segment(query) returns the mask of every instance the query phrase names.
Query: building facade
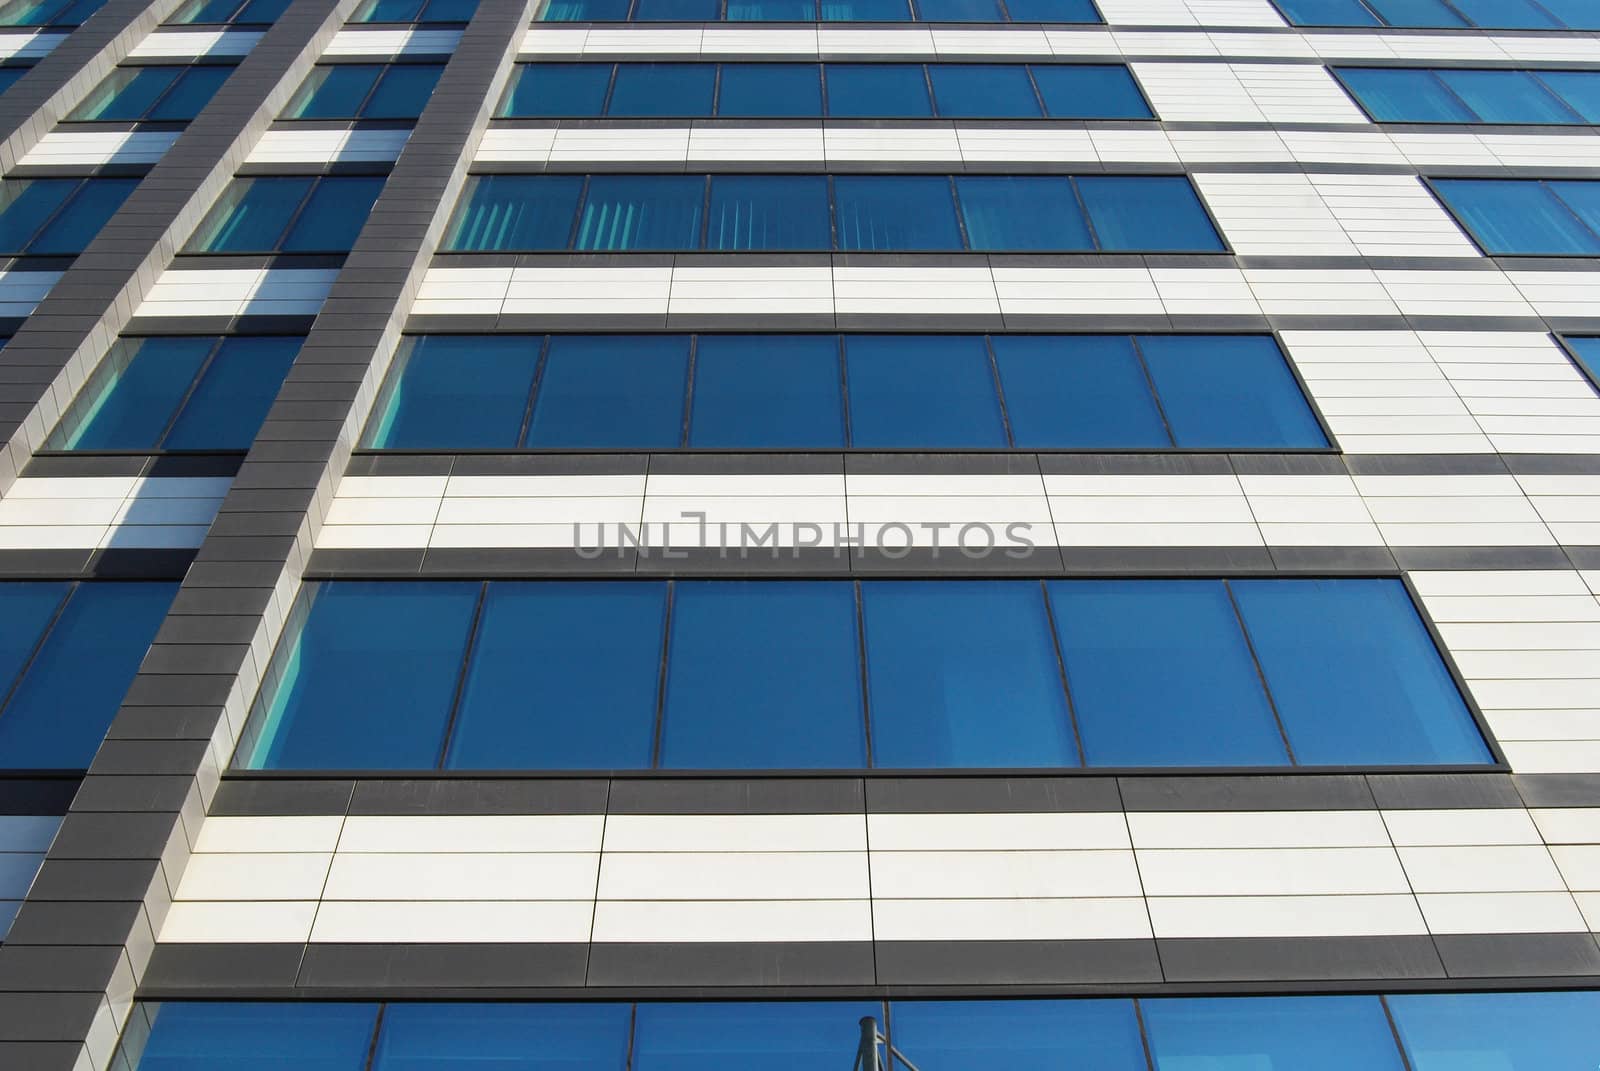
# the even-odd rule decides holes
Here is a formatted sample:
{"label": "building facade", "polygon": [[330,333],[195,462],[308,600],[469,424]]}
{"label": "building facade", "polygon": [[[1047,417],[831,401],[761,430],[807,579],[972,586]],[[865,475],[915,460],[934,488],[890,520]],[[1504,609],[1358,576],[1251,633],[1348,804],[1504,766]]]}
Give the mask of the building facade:
{"label": "building facade", "polygon": [[1593,1069],[1600,1054],[1600,7],[1583,0],[7,0],[0,15],[0,861],[0,1067],[27,1070],[842,1067],[1201,1068]]}

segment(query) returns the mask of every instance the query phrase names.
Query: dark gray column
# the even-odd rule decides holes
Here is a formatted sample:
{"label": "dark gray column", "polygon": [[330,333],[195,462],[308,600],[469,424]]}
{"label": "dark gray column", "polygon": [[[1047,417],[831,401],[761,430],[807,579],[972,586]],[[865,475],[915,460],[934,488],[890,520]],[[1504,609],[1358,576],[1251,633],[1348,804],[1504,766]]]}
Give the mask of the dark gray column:
{"label": "dark gray column", "polygon": [[[199,828],[299,579],[328,499],[349,457],[351,436],[364,420],[493,106],[507,79],[531,12],[531,0],[484,0],[443,76],[343,269],[80,790],[0,955],[0,1066],[45,1071],[73,1068],[85,1049],[94,1068],[104,1068]],[[229,160],[235,122],[206,135]],[[163,183],[159,191],[176,201],[182,189]],[[299,949],[279,969],[297,971]]]}
{"label": "dark gray column", "polygon": [[0,359],[0,439],[6,443],[0,458],[0,493],[8,488],[144,297],[354,7],[358,0],[296,0],[229,78],[209,104],[186,129],[11,340]]}

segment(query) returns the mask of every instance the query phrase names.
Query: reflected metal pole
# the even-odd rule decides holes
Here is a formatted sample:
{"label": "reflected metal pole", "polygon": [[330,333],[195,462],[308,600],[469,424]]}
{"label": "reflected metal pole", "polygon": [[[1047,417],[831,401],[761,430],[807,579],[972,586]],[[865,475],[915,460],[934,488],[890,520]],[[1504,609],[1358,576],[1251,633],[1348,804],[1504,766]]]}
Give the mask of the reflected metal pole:
{"label": "reflected metal pole", "polygon": [[860,1020],[860,1040],[856,1059],[853,1065],[852,1071],[886,1071],[879,1057],[879,1045],[884,1046],[889,1054],[891,1066],[887,1071],[893,1071],[893,1062],[897,1061],[910,1071],[919,1071],[915,1064],[908,1059],[895,1047],[887,1044],[885,1036],[880,1032],[875,1017],[867,1016]]}

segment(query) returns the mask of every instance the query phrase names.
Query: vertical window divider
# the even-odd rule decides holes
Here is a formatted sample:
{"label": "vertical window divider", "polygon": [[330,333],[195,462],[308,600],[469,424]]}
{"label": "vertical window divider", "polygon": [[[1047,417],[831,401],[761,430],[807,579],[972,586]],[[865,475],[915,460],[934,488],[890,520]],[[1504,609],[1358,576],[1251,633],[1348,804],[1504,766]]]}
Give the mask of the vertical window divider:
{"label": "vertical window divider", "polygon": [[435,765],[435,769],[443,769],[448,755],[477,641],[480,631],[489,580],[480,582],[480,587],[464,645],[461,664],[447,717],[442,734]]}
{"label": "vertical window divider", "polygon": [[570,251],[575,249],[585,211],[592,176],[586,173],[582,177],[579,193],[575,207],[573,220],[570,225],[566,248]]}
{"label": "vertical window divider", "polygon": [[828,204],[831,248],[830,252],[836,252],[841,248],[838,220],[838,211],[835,194],[835,177],[832,173],[825,175],[825,185]]}
{"label": "vertical window divider", "polygon": [[[273,243],[273,252],[280,251],[284,242],[308,207],[310,202],[322,184],[323,176],[311,176],[311,181],[300,201],[284,223]],[[278,176],[255,176],[265,178],[270,178]]]}
{"label": "vertical window divider", "polygon": [[1135,997],[1129,1002],[1132,1004],[1141,1045],[1147,1069],[1154,1071],[1155,1066],[1148,1034],[1147,1025],[1144,1018],[1142,1008],[1142,998]]}
{"label": "vertical window divider", "polygon": [[710,115],[714,117],[718,115],[720,110],[720,100],[722,76],[724,64],[718,63],[713,64],[713,92],[710,111]]}
{"label": "vertical window divider", "polygon": [[693,406],[698,343],[699,333],[689,335],[689,349],[686,361],[686,372],[684,384],[684,398],[680,431],[680,447],[688,447]]}
{"label": "vertical window divider", "polygon": [[156,449],[164,449],[164,444],[184,409],[197,389],[199,384],[216,361],[222,347],[230,336],[221,336],[216,339],[182,395],[175,405],[166,422],[156,437],[154,445]]}
{"label": "vertical window divider", "polygon": [[516,442],[517,447],[524,447],[531,425],[531,419],[535,403],[547,363],[552,338],[549,334],[542,336],[540,346],[535,358],[535,366],[534,373],[530,380],[530,385]]}
{"label": "vertical window divider", "polygon": [[191,60],[190,64],[182,69],[178,74],[150,103],[144,110],[137,121],[147,121],[151,114],[158,109],[168,96],[172,95],[183,80],[198,66]]}
{"label": "vertical window divider", "polygon": [[696,248],[700,250],[706,250],[708,246],[710,219],[711,195],[711,187],[712,175],[708,173],[703,176],[701,216],[698,230],[699,230],[698,240]]}
{"label": "vertical window divider", "polygon": [[650,769],[660,769],[664,730],[665,691],[667,686],[675,597],[676,581],[668,579],[662,625],[661,651],[658,671],[657,690]]}
{"label": "vertical window divider", "polygon": [[[1528,75],[1539,87],[1543,91],[1556,101],[1573,118],[1571,123],[1554,125],[1592,125],[1565,96],[1547,83],[1540,75],[1551,72],[1547,70],[1531,69],[1526,69],[1517,72]],[[1534,0],[1528,0],[1531,4]]]}
{"label": "vertical window divider", "polygon": [[67,212],[86,187],[89,178],[80,178],[74,187],[53,211],[47,214],[26,238],[16,244],[15,254],[24,254],[32,244],[53,222]]}
{"label": "vertical window divider", "polygon": [[1387,994],[1378,994],[1378,999],[1402,1062],[1405,1071],[1413,1071],[1413,1066],[1399,1031],[1398,1026],[1388,1002]]}
{"label": "vertical window divider", "polygon": [[1453,100],[1462,106],[1468,114],[1472,116],[1474,122],[1484,122],[1483,116],[1468,102],[1457,93],[1441,76],[1438,70],[1428,69],[1426,73],[1441,90]]}
{"label": "vertical window divider", "polygon": [[1048,627],[1056,657],[1059,679],[1067,704],[1069,720],[1073,735],[1078,757],[1078,768],[1086,768],[1088,764],[1079,722],[1065,664],[1064,655],[1050,597],[1048,584],[1042,578],[1039,582]]}
{"label": "vertical window divider", "polygon": [[845,449],[849,449],[852,443],[852,432],[847,359],[845,337],[843,334],[836,335],[836,352],[841,394],[840,395]]}
{"label": "vertical window divider", "polygon": [[22,682],[28,675],[33,665],[63,614],[66,606],[76,592],[80,582],[69,582],[65,592],[59,600],[54,610],[36,640],[32,648],[3,694],[0,698],[0,716],[4,715]]}
{"label": "vertical window divider", "polygon": [[1162,421],[1164,430],[1168,436],[1169,443],[1173,448],[1177,447],[1176,438],[1162,400],[1149,371],[1147,361],[1140,345],[1138,335],[1132,334],[1128,336],[1145,383],[1158,413]]}
{"label": "vertical window divider", "polygon": [[390,64],[382,64],[377,75],[373,80],[369,88],[363,97],[360,104],[353,110],[352,119],[360,119],[364,114],[372,99],[376,94],[380,85],[387,76],[392,68]]}
{"label": "vertical window divider", "polygon": [[920,67],[929,104],[931,117],[941,117],[939,103],[931,79],[930,65],[926,63],[917,65]]}
{"label": "vertical window divider", "polygon": [[1538,0],[1526,0],[1527,3],[1551,19],[1556,28],[1565,29],[1570,29],[1564,20]]}
{"label": "vertical window divider", "polygon": [[1066,180],[1070,185],[1074,195],[1074,199],[1078,206],[1093,246],[1092,251],[1098,252],[1102,248],[1094,221],[1083,199],[1076,177],[1066,175]]}
{"label": "vertical window divider", "polygon": [[962,251],[972,251],[971,242],[966,225],[962,204],[954,174],[945,175],[948,190],[958,229]]}
{"label": "vertical window divider", "polygon": [[1439,0],[1440,4],[1453,14],[1462,19],[1465,27],[1483,29],[1485,27],[1480,27],[1463,11],[1458,8],[1448,0]]}
{"label": "vertical window divider", "polygon": [[855,624],[857,635],[857,645],[864,739],[864,756],[867,770],[875,768],[873,753],[873,739],[870,706],[869,672],[867,660],[863,593],[860,580],[852,580],[855,609]]}
{"label": "vertical window divider", "polygon": [[364,1071],[371,1071],[374,1066],[384,1023],[385,1015],[387,1008],[387,1001],[378,1003],[377,1011],[374,1018],[372,1033],[363,1065]]}
{"label": "vertical window divider", "polygon": [[1040,116],[1044,118],[1051,118],[1050,112],[1034,77],[1033,69],[1034,63],[1024,63],[1023,69],[1040,110]]}
{"label": "vertical window divider", "polygon": [[629,1014],[628,1037],[625,1053],[624,1071],[632,1071],[636,1038],[637,1016],[637,1002],[629,1002]]}
{"label": "vertical window divider", "polygon": [[608,77],[606,90],[604,94],[599,114],[603,117],[609,114],[609,111],[615,91],[617,79],[619,75],[620,63],[613,63]]}
{"label": "vertical window divider", "polygon": [[641,0],[632,0],[629,4],[628,9],[621,21],[628,22],[636,21],[637,10]]}
{"label": "vertical window divider", "polygon": [[[818,70],[819,78],[820,102],[820,109],[819,118],[824,119],[828,118],[830,114],[827,74],[828,63],[819,61],[816,65]],[[815,0],[815,4],[820,4],[821,0]]]}
{"label": "vertical window divider", "polygon": [[992,379],[1009,448],[1015,449],[1017,445],[1014,438],[1002,382],[998,369],[997,358],[992,346],[992,336],[986,332],[981,338],[987,355]]}
{"label": "vertical window divider", "polygon": [[1576,223],[1580,232],[1586,233],[1600,242],[1600,234],[1562,197],[1558,189],[1548,180],[1540,179],[1539,184]]}
{"label": "vertical window divider", "polygon": [[1244,618],[1233,589],[1231,579],[1224,579],[1222,582],[1231,607],[1234,612],[1253,664],[1285,749],[1291,767],[1296,767],[1300,765],[1296,757],[1270,686],[1263,669],[1249,628]]}

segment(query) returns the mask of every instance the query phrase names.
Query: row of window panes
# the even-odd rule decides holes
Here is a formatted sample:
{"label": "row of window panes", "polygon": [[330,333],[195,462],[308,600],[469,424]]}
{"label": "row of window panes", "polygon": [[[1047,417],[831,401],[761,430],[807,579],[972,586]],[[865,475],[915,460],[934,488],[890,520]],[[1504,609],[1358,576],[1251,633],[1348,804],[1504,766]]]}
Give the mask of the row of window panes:
{"label": "row of window panes", "polygon": [[5,0],[0,6],[0,28],[19,27],[56,27],[67,28],[79,26],[104,5],[105,0]]}
{"label": "row of window panes", "polygon": [[0,581],[0,769],[82,769],[88,767],[175,594],[176,582],[122,582]]}
{"label": "row of window panes", "polygon": [[145,450],[198,451],[243,451],[249,449],[303,340],[296,336],[250,337],[181,336],[118,339],[94,371],[45,443],[45,449],[75,451]]}
{"label": "row of window panes", "polygon": [[1600,7],[1591,0],[1272,0],[1289,22],[1297,26],[1388,26],[1412,28],[1559,29],[1600,30]]}
{"label": "row of window panes", "polygon": [[857,1055],[862,1019],[871,1017],[886,1036],[877,1056],[883,1067],[903,1071],[907,1061],[928,1071],[1544,1071],[1591,1071],[1600,1047],[1600,992],[1582,991],[1415,993],[1389,995],[946,1000],[616,1003],[398,1003],[378,1004],[181,1002],[144,1005],[119,1054],[133,1071],[257,1071],[288,1066],[314,1071],[460,1071],[466,1067],[528,1071],[745,1071],[770,1068],[791,1071],[848,1067]]}
{"label": "row of window panes", "polygon": [[[469,21],[476,9],[479,0],[364,0],[348,21],[355,23],[463,24]],[[273,24],[287,8],[290,0],[189,0],[168,20],[168,24],[263,25]]]}
{"label": "row of window panes", "polygon": [[465,24],[471,19],[478,5],[478,0],[364,0],[350,20],[355,23]]}
{"label": "row of window panes", "polygon": [[167,20],[168,24],[189,25],[199,24],[214,25],[271,25],[288,9],[289,0],[188,0]]}
{"label": "row of window panes", "polygon": [[908,21],[951,22],[1095,23],[1103,21],[1091,0],[543,0],[535,16],[537,21],[556,22],[682,21],[687,22],[904,22]]}
{"label": "row of window panes", "polygon": [[45,178],[0,180],[0,255],[75,255],[82,252],[138,184],[137,178]]}
{"label": "row of window panes", "polygon": [[1600,256],[1600,181],[1465,179],[1442,179],[1432,182],[1441,199],[1481,248],[1491,255],[1555,255]]}
{"label": "row of window panes", "polygon": [[457,252],[586,250],[601,251],[783,250],[788,251],[1048,251],[1217,252],[1224,248],[1187,176],[890,175],[600,174],[594,175],[480,175],[471,177],[448,232],[444,249]]}
{"label": "row of window panes", "polygon": [[253,710],[235,761],[245,769],[756,769],[1376,766],[1489,763],[1491,754],[1403,584],[1393,579],[1289,580],[724,581],[328,582],[307,585]]}
{"label": "row of window panes", "polygon": [[279,117],[284,120],[337,119],[416,120],[431,96],[443,69],[443,64],[332,64],[316,66]]}
{"label": "row of window panes", "polygon": [[1186,335],[1109,336],[1031,335],[620,335],[606,336],[428,335],[405,339],[370,419],[362,445],[376,449],[451,450],[476,449],[873,448],[1172,449],[1320,448],[1329,445],[1282,354],[1271,337]]}
{"label": "row of window panes", "polygon": [[1121,65],[1026,64],[678,63],[522,63],[500,107],[500,117],[881,117],[1143,119],[1153,115],[1127,68]]}
{"label": "row of window panes", "polygon": [[184,246],[187,253],[344,253],[350,250],[385,182],[382,176],[270,176],[235,178]]}
{"label": "row of window panes", "polygon": [[64,119],[69,122],[106,121],[128,122],[149,121],[186,122],[196,117],[234,70],[233,65],[208,64],[204,65],[159,65],[118,67]]}
{"label": "row of window panes", "polygon": [[1380,122],[1533,124],[1576,125],[1600,123],[1600,71],[1365,68],[1334,68],[1340,78],[1374,120]]}

